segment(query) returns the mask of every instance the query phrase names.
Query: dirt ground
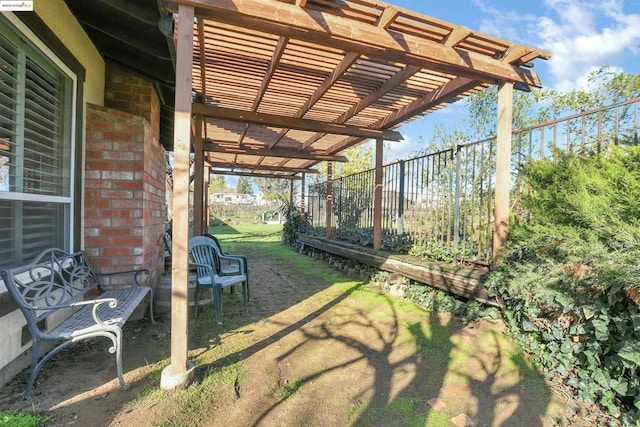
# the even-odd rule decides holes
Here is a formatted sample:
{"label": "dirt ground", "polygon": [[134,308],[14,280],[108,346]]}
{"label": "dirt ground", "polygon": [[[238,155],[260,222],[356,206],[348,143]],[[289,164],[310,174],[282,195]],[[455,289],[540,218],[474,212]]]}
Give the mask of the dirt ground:
{"label": "dirt ground", "polygon": [[358,279],[343,276],[335,285],[335,270],[323,278],[289,260],[268,256],[257,248],[247,248],[252,280],[252,299],[245,313],[242,309],[240,292],[224,294],[224,327],[216,326],[210,309],[190,323],[190,359],[197,365],[195,383],[184,392],[158,393],[160,371],[168,362],[170,347],[168,318],[153,324],[147,319],[127,323],[124,329],[124,374],[131,387],[128,391],[118,388],[114,357],[106,351],[108,344],[95,340],[78,344],[54,357],[43,369],[30,400],[20,398],[27,374],[26,370],[0,391],[0,408],[42,412],[52,416],[50,426],[140,426],[163,425],[286,426],[293,425],[336,426],[356,425],[369,426],[546,426],[563,413],[564,403],[503,335],[499,322],[482,321],[469,328],[450,316],[427,313]]}

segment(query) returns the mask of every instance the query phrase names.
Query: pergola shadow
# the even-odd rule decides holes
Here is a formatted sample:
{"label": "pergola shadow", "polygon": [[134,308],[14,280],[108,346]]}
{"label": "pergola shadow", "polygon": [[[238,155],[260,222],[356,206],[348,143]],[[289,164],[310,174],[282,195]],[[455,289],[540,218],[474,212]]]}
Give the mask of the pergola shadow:
{"label": "pergola shadow", "polygon": [[[269,425],[299,419],[321,422],[328,408],[332,407],[340,425],[397,425],[398,419],[418,421],[422,426],[432,417],[450,420],[456,416],[469,420],[482,420],[482,425],[542,425],[553,396],[538,372],[524,361],[497,330],[488,324],[482,326],[491,342],[477,342],[473,332],[456,319],[434,313],[425,313],[392,297],[372,291],[368,284],[345,276],[342,283],[328,283],[295,266],[294,262],[273,257],[268,247],[241,244],[236,247],[248,255],[258,279],[248,312],[243,312],[240,295],[225,294],[225,327],[212,335],[213,317],[209,315],[211,330],[202,330],[209,319],[205,313],[192,329],[192,359],[208,362],[198,364],[195,378],[200,387],[206,387],[208,376],[234,368],[236,377],[221,386],[228,389],[215,395],[227,403],[218,405],[219,414],[209,413],[212,422],[236,420],[239,425]],[[305,399],[318,399],[324,393],[322,402],[315,400],[315,405],[304,404]],[[351,410],[343,405],[348,400]],[[223,400],[233,394],[235,398]]]}

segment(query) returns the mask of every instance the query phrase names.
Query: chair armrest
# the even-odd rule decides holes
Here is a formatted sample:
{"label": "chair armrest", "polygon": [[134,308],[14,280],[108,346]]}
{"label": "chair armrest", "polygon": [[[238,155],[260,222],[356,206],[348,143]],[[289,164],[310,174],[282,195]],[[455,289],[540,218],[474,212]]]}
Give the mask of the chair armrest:
{"label": "chair armrest", "polygon": [[[242,257],[231,256],[219,256],[220,260],[229,262],[230,263],[237,263],[239,267],[239,271],[245,273],[246,273],[246,258],[244,259],[240,258]],[[221,272],[221,275],[229,275],[227,274],[222,274]]]}

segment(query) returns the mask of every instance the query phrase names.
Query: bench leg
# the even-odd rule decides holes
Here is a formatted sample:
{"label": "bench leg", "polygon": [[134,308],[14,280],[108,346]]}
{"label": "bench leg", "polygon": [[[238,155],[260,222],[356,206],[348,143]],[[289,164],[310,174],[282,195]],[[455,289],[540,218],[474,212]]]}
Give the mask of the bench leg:
{"label": "bench leg", "polygon": [[150,304],[149,302],[150,317],[153,324],[155,324],[154,312],[153,309],[154,297],[154,293],[153,288],[150,288]]}
{"label": "bench leg", "polygon": [[108,351],[116,354],[116,362],[117,374],[120,385],[124,390],[128,390],[131,387],[125,381],[123,376],[122,359],[122,332],[120,328],[114,326],[113,330],[113,334],[107,333],[103,335],[112,340],[113,345]]}

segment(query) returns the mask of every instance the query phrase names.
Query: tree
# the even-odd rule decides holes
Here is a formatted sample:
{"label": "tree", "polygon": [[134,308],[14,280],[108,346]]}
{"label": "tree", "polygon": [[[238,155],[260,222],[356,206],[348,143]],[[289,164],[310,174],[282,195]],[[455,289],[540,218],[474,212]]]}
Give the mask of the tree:
{"label": "tree", "polygon": [[251,179],[247,177],[241,176],[238,180],[236,189],[236,193],[241,194],[253,194],[253,191]]}
{"label": "tree", "polygon": [[[350,175],[368,170],[373,168],[374,151],[373,147],[361,145],[362,146],[353,147],[348,149],[343,153],[348,160],[346,163],[339,162],[335,162],[333,168],[333,177],[337,178]],[[315,178],[315,182],[324,182],[327,178],[327,162],[322,162],[318,167],[319,174]]]}
{"label": "tree", "polygon": [[286,179],[264,178],[256,178],[255,182],[262,194],[265,200],[275,201],[281,204],[289,200],[290,188],[290,180]]}
{"label": "tree", "polygon": [[[470,128],[473,134],[469,136],[471,140],[478,140],[490,137],[496,134],[497,110],[497,99],[498,87],[494,85],[484,90],[476,93],[465,100],[468,110],[468,114],[465,120],[466,127]],[[513,101],[513,129],[520,129],[547,120],[545,109],[540,107],[551,94],[549,90],[537,89],[533,88],[531,92],[514,91]]]}
{"label": "tree", "polygon": [[223,175],[219,175],[213,174],[211,178],[209,186],[209,194],[229,192],[230,189],[227,184]]}
{"label": "tree", "polygon": [[[608,66],[604,66],[588,74],[587,86],[563,93],[552,89],[533,89],[530,93],[519,91],[514,91],[513,104],[513,129],[517,130],[537,123],[541,123],[554,118],[566,116],[623,101],[640,95],[640,75],[630,75],[616,70]],[[497,114],[497,86],[492,86],[467,98],[466,101],[468,112],[466,123],[472,130],[474,134],[470,136],[473,141],[493,136],[496,131],[495,127]]]}
{"label": "tree", "polygon": [[550,109],[555,117],[576,113],[597,108],[626,100],[640,95],[640,75],[630,75],[616,70],[608,66],[604,66],[599,69],[592,71],[587,78],[587,84],[586,88],[576,89],[566,93],[559,93],[555,91],[551,91],[551,104]]}

